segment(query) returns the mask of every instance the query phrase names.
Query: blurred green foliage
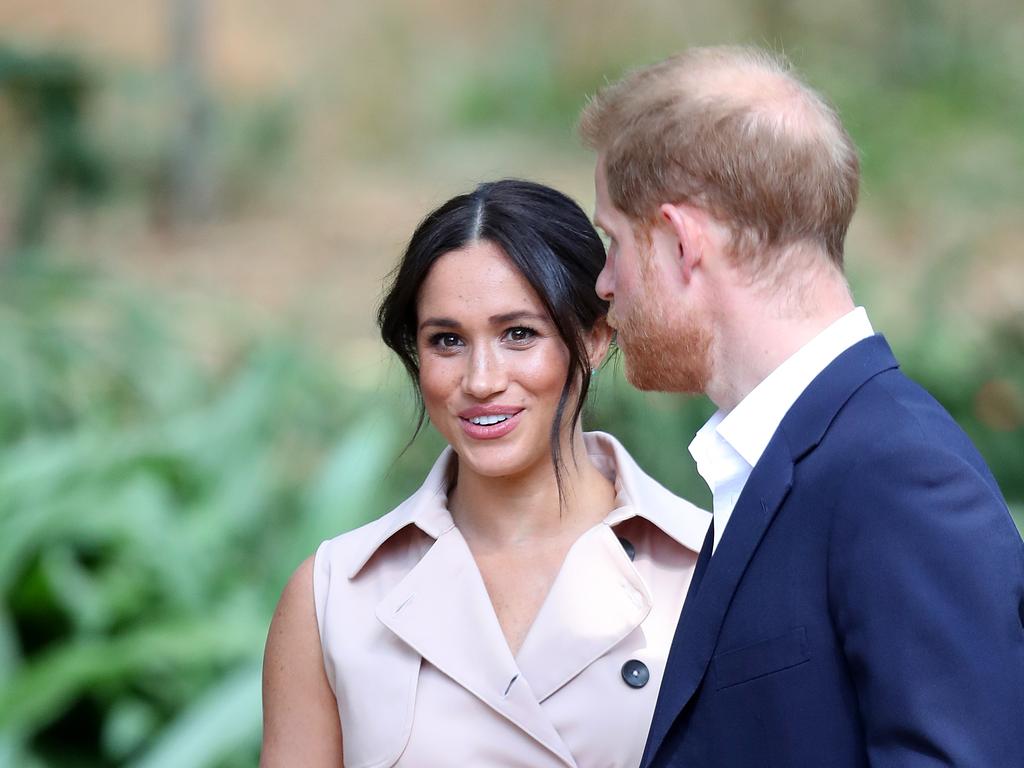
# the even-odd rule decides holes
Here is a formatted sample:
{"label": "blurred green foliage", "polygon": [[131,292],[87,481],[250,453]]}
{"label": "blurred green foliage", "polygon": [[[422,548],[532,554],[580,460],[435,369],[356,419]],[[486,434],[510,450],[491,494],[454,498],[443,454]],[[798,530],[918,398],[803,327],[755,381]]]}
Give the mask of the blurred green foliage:
{"label": "blurred green foliage", "polygon": [[[98,86],[95,71],[64,55],[27,55],[0,47],[0,108],[12,106],[21,132],[3,160],[17,159],[25,169],[11,253],[0,278],[0,768],[103,766],[245,766],[255,764],[260,730],[259,662],[273,606],[290,572],[320,541],[380,515],[416,487],[443,443],[430,429],[398,458],[413,426],[413,404],[404,386],[367,386],[365,373],[336,368],[294,332],[257,333],[224,320],[223,342],[194,337],[180,307],[88,269],[61,266],[38,247],[67,189],[93,194],[108,188],[160,208],[173,120],[163,80],[124,67],[105,72],[103,85],[121,96],[106,143],[92,137],[83,105]],[[837,103],[863,153],[867,200],[896,220],[923,201],[969,219],[1021,207],[1019,168],[1024,160],[1024,100],[1010,47],[992,42],[1000,31],[996,10],[951,21],[939,1],[878,5],[857,24],[846,24],[857,4],[815,7],[786,0],[745,0],[732,9],[755,20],[751,38],[785,47]],[[367,6],[381,30],[343,41],[357,65],[342,70],[347,151],[411,159],[491,132],[525,136],[548,151],[581,152],[570,130],[585,96],[631,63],[649,62],[681,47],[680,30],[658,19],[670,4],[647,5],[646,28],[625,29],[635,10],[573,0],[564,14],[537,2],[501,34],[444,38],[442,18],[424,39],[414,13],[396,3]],[[904,368],[948,408],[988,459],[1019,524],[1024,526],[1024,318],[1018,314],[968,326],[950,307],[964,285],[968,232],[901,298],[913,320],[890,337]],[[704,400],[635,392],[612,361],[602,369],[584,422],[617,435],[651,475],[705,507],[711,501],[686,449],[712,408]],[[302,100],[266,94],[213,104],[222,211],[241,205],[275,177],[302,116]],[[866,271],[857,276],[859,298],[893,277]],[[600,11],[613,21],[578,29]],[[989,141],[998,151],[975,152]]]}
{"label": "blurred green foliage", "polygon": [[[324,539],[380,515],[417,486],[441,444],[430,429],[396,462],[413,422],[411,397],[401,391],[357,389],[296,339],[244,337],[213,366],[173,332],[175,318],[169,307],[77,272],[37,264],[31,271],[11,272],[0,289],[0,447],[0,766],[244,766],[255,762],[260,727],[259,665],[265,633],[276,598],[290,571]],[[907,369],[937,395],[974,437],[991,464],[1021,524],[1024,499],[1020,462],[1024,368],[1024,326],[1001,329],[986,345],[960,340],[938,320],[899,351]],[[614,361],[599,373],[586,424],[615,433],[654,477],[701,504],[708,501],[685,446],[711,410],[704,400],[637,393],[624,382]]]}
{"label": "blurred green foliage", "polygon": [[0,368],[5,372],[0,398],[0,681],[0,765],[251,765],[259,728],[259,660],[270,613],[287,575],[322,539],[369,519],[406,489],[381,493],[381,485],[403,439],[392,404],[355,391],[302,347],[284,340],[245,340],[214,369],[205,366],[171,332],[175,319],[134,293],[115,291],[87,275],[36,265],[31,272],[8,273],[0,291]]}

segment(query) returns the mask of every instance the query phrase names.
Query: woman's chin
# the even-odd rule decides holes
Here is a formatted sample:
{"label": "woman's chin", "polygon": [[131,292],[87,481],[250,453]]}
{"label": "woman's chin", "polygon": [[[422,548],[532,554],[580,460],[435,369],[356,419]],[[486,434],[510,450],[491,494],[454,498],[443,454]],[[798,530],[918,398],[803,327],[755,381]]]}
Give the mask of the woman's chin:
{"label": "woman's chin", "polygon": [[528,454],[511,446],[504,448],[497,446],[456,447],[456,451],[459,455],[460,474],[468,472],[483,478],[494,479],[505,479],[526,474],[538,464],[538,459],[550,461],[548,454],[544,452],[539,457],[532,452]]}

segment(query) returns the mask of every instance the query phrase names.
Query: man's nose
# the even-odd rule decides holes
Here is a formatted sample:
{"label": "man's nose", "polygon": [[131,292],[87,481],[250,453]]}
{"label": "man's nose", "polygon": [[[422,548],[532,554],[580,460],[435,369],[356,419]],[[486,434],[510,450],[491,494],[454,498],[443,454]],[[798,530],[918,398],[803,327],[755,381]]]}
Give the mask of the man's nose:
{"label": "man's nose", "polygon": [[611,301],[614,293],[614,282],[607,260],[604,266],[598,276],[595,287],[596,292],[600,298],[606,301]]}
{"label": "man's nose", "polygon": [[507,373],[504,362],[496,351],[488,348],[476,348],[469,357],[468,367],[465,373],[463,383],[463,390],[474,398],[482,400],[504,390],[507,386]]}

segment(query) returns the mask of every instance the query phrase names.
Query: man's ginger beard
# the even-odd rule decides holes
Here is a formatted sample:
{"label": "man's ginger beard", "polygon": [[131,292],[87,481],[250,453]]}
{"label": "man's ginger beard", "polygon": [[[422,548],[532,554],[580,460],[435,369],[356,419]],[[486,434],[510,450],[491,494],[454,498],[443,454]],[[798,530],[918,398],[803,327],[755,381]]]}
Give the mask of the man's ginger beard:
{"label": "man's ginger beard", "polygon": [[638,242],[638,255],[643,299],[634,303],[627,315],[613,310],[608,317],[617,331],[617,342],[625,357],[625,374],[630,383],[639,390],[694,393],[705,393],[711,374],[711,332],[702,318],[693,313],[684,317],[666,298],[654,267],[654,253]]}

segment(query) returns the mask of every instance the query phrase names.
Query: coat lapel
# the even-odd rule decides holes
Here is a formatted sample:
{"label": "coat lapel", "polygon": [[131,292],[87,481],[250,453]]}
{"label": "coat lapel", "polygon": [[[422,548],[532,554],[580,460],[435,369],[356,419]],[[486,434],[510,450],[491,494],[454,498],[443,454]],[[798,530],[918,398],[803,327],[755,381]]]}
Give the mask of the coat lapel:
{"label": "coat lapel", "polygon": [[586,532],[572,545],[547,597],[533,623],[516,658],[519,667],[540,702],[545,700],[621,641],[642,623],[650,611],[652,603],[651,595],[610,527],[602,523]]}
{"label": "coat lapel", "polygon": [[537,698],[513,658],[498,622],[481,576],[469,549],[457,528],[453,527],[441,534],[420,561],[378,605],[376,613],[378,620],[435,667],[552,752],[567,766],[575,767],[574,759],[541,707]]}
{"label": "coat lapel", "polygon": [[672,644],[666,668],[666,677],[660,692],[642,764],[648,765],[675,719],[701,683],[715,648],[719,631],[733,594],[750,560],[775,514],[791,488],[793,463],[784,447],[767,450],[752,474],[738,501],[729,524],[714,555],[710,560],[696,593],[686,600]]}
{"label": "coat lapel", "polygon": [[840,355],[812,382],[786,415],[745,485],[718,548],[709,562],[700,587],[685,602],[672,644],[666,670],[641,765],[650,765],[673,723],[700,685],[715,650],[723,620],[740,581],[761,540],[792,487],[794,465],[820,442],[842,405],[870,378],[897,365],[884,338],[878,335],[857,343]]}

